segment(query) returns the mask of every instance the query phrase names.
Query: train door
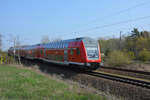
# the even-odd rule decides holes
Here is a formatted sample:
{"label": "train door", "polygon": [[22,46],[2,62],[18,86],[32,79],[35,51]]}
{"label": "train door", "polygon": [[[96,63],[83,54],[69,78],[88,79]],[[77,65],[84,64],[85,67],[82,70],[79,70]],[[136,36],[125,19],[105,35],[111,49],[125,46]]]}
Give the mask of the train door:
{"label": "train door", "polygon": [[65,49],[64,52],[64,62],[68,62],[68,49]]}
{"label": "train door", "polygon": [[40,58],[40,49],[38,48],[36,49],[35,50],[35,56],[36,58]]}
{"label": "train door", "polygon": [[44,58],[44,49],[42,47],[40,50],[40,58]]}
{"label": "train door", "polygon": [[44,53],[43,58],[46,59],[47,59],[46,50],[47,49],[44,49]]}

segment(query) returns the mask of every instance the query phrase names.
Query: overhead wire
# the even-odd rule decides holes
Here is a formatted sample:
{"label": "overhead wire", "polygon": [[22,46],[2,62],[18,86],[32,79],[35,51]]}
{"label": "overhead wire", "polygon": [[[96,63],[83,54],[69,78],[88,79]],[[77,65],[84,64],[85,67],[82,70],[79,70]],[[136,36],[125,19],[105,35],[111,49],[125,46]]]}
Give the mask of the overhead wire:
{"label": "overhead wire", "polygon": [[[104,19],[118,15],[133,9],[140,7],[145,5],[150,4],[150,1],[145,1],[147,2],[140,3],[128,8],[127,8],[123,10],[121,10],[117,12],[106,16],[101,19]],[[91,30],[103,28],[112,26],[125,23],[129,23],[131,21],[141,20],[144,19],[149,18],[149,16],[144,16],[146,17],[135,18],[137,19],[132,19],[120,22],[110,24],[99,26],[93,28],[87,29],[83,29],[86,30]],[[75,30],[75,31],[67,33],[66,33],[58,36],[71,35],[75,34],[79,32],[83,32],[83,30]],[[99,18],[95,18],[97,19],[91,21],[88,23],[82,26],[85,26],[93,23],[97,21]]]}
{"label": "overhead wire", "polygon": [[107,18],[114,17],[112,16],[117,16],[123,13],[136,8],[146,5],[150,4],[150,0],[148,1],[137,4],[133,6],[119,11],[112,14],[109,14],[105,16],[102,18],[97,18],[91,21],[84,25],[82,26],[84,26],[97,22],[97,20],[101,19],[102,20],[106,19]]}
{"label": "overhead wire", "polygon": [[[96,34],[101,33],[105,34],[112,33],[112,31],[108,31],[106,32],[102,31],[100,32],[96,32],[92,33],[94,32],[89,32],[88,35]],[[143,25],[138,25],[135,27],[142,28],[144,30],[143,26],[147,26],[145,27],[150,26],[150,24],[145,24]],[[128,32],[132,30],[131,28],[124,27],[120,29],[123,30],[128,30]],[[116,30],[112,30],[116,32],[114,33],[120,33],[120,30],[116,29],[118,30],[114,29]],[[148,31],[148,30],[147,29],[147,31]]]}
{"label": "overhead wire", "polygon": [[[149,19],[150,17],[150,15],[148,16],[139,17],[135,19],[131,19],[127,20],[114,23],[110,24],[103,25],[101,26],[97,26],[93,28],[89,29],[91,30],[103,28],[109,27],[122,24],[128,23],[132,21],[133,22],[142,20],[147,19]],[[83,31],[79,31],[81,32],[90,31],[88,30],[81,30]]]}
{"label": "overhead wire", "polygon": [[[144,20],[145,19],[149,19],[150,17],[150,15],[148,16],[139,17],[135,19],[131,19],[127,20],[114,23],[110,24],[103,25],[101,26],[97,26],[90,29],[82,30],[79,32],[88,32],[92,30],[102,29],[103,28],[110,27],[122,24],[124,24],[128,23],[132,21],[132,22]],[[71,33],[65,33],[67,34],[62,34],[65,35],[74,35]]]}

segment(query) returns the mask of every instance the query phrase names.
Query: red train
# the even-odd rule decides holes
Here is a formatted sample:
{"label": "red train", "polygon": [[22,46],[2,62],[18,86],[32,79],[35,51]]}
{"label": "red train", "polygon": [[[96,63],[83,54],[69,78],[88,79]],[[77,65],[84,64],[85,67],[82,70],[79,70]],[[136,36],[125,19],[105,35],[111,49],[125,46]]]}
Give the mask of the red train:
{"label": "red train", "polygon": [[12,56],[13,55],[23,57],[29,59],[38,59],[54,63],[63,64],[70,66],[75,65],[76,67],[80,67],[84,69],[87,69],[94,70],[98,68],[101,61],[100,46],[99,48],[98,42],[90,38],[86,37],[83,38],[80,38],[65,40],[54,42],[44,44],[40,44],[28,46],[24,46],[16,47],[15,49],[12,47],[8,50],[8,54]]}

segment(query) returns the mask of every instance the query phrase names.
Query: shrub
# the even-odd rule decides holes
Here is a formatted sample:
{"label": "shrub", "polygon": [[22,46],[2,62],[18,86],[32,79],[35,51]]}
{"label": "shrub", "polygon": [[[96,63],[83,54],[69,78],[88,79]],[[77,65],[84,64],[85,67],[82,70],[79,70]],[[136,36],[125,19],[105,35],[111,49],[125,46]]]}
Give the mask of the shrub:
{"label": "shrub", "polygon": [[105,52],[105,54],[107,57],[110,52],[110,49],[108,47]]}
{"label": "shrub", "polygon": [[17,63],[13,56],[8,56],[7,52],[0,52],[0,64],[12,64]]}
{"label": "shrub", "polygon": [[128,57],[132,60],[136,59],[135,55],[133,51],[129,51],[126,49],[124,49],[121,51],[128,55]]}
{"label": "shrub", "polygon": [[121,51],[116,51],[118,50],[114,51],[110,53],[109,52],[108,58],[106,63],[112,66],[119,66],[123,65],[128,64],[132,61],[131,60],[127,54]]}
{"label": "shrub", "polygon": [[150,51],[148,51],[148,50],[144,48],[144,49],[139,52],[139,59],[143,61],[146,61],[150,60]]}
{"label": "shrub", "polygon": [[135,57],[134,52],[130,51],[128,52],[127,53],[128,57],[133,60],[134,58],[135,60]]}

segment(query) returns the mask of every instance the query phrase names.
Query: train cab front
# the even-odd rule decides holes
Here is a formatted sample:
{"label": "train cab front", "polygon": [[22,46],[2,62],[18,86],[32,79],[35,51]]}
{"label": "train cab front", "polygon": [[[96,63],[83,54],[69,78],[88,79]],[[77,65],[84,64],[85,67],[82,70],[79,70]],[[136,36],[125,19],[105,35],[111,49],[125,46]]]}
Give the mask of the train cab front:
{"label": "train cab front", "polygon": [[94,70],[98,68],[100,64],[101,60],[100,52],[100,48],[98,42],[97,41],[90,38],[87,38],[83,39],[84,46],[86,55],[86,63],[85,64],[89,69]]}

